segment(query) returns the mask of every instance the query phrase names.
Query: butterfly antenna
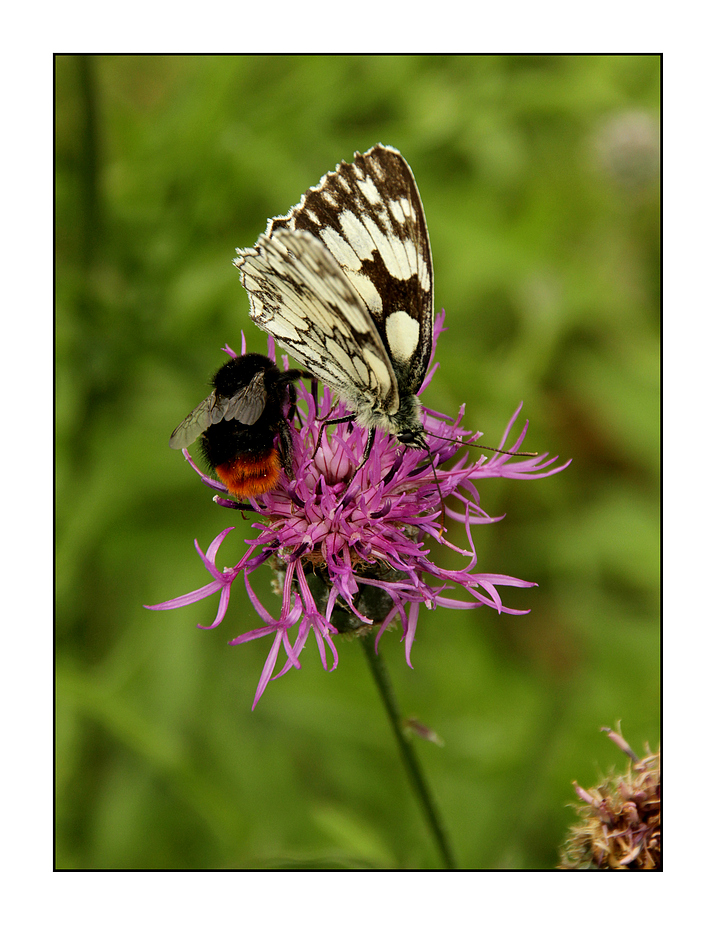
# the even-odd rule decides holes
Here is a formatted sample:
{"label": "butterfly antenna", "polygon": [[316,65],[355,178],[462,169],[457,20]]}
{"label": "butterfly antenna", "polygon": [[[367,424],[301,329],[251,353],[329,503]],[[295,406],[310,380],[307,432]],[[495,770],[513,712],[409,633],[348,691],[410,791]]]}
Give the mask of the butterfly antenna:
{"label": "butterfly antenna", "polygon": [[485,445],[477,444],[470,441],[464,442],[463,441],[431,433],[435,438],[467,448],[479,448],[505,455],[520,457],[527,457],[532,458],[537,457],[540,453],[533,451],[519,451],[521,452],[510,451]]}
{"label": "butterfly antenna", "polygon": [[534,458],[540,454],[535,451],[525,451],[519,452],[509,451],[484,445],[469,443],[461,445],[466,446],[475,447],[484,449],[501,454],[517,457],[525,457]]}

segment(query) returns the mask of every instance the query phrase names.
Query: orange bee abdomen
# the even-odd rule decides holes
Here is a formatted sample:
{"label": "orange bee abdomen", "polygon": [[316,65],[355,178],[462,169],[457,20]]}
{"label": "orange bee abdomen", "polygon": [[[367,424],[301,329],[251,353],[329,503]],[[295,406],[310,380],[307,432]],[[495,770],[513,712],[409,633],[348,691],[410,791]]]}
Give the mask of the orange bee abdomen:
{"label": "orange bee abdomen", "polygon": [[264,451],[257,453],[245,453],[225,463],[217,465],[215,471],[229,493],[238,498],[248,498],[260,495],[275,488],[278,483],[282,469],[282,464],[279,452],[274,446]]}

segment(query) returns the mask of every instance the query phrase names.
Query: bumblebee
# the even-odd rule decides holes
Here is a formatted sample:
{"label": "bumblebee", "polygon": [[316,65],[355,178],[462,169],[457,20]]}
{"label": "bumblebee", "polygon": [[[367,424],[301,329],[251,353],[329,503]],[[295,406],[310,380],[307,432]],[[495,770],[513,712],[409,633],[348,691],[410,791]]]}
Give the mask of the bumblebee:
{"label": "bumblebee", "polygon": [[313,378],[312,374],[298,370],[281,371],[268,357],[257,353],[249,353],[232,359],[218,370],[212,380],[213,390],[175,429],[169,440],[170,447],[176,449],[187,448],[199,437],[204,458],[232,496],[245,499],[260,495],[276,488],[283,468],[292,477],[292,430],[290,423],[296,411],[296,392],[293,382],[302,377]]}

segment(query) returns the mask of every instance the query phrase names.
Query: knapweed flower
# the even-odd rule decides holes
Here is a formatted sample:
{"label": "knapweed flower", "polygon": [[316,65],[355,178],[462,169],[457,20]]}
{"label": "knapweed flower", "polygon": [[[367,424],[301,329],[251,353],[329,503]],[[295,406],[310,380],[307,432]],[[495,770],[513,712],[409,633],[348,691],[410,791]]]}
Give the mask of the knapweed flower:
{"label": "knapweed flower", "polygon": [[[317,384],[298,384],[298,412],[292,422],[293,476],[283,473],[276,489],[250,500],[250,508],[262,517],[246,552],[233,567],[220,569],[215,562],[222,542],[233,527],[222,530],[204,553],[195,540],[197,550],[212,580],[199,589],[150,608],[161,610],[182,607],[219,592],[218,614],[209,629],[219,625],[226,614],[234,581],[243,578],[247,593],[263,624],[234,638],[230,644],[240,644],[272,634],[274,639],[257,687],[254,708],[273,675],[281,647],[287,659],[275,678],[300,665],[299,655],[313,632],[324,668],[334,670],[339,662],[334,637],[342,632],[368,632],[377,626],[376,645],[387,628],[399,621],[408,665],[421,606],[467,609],[485,605],[510,615],[529,612],[503,606],[498,586],[533,587],[536,582],[476,571],[477,559],[471,528],[497,522],[502,517],[491,517],[482,509],[476,483],[485,478],[537,479],[558,473],[570,463],[554,466],[555,458],[521,458],[498,454],[471,461],[465,445],[480,436],[461,427],[464,405],[455,420],[423,407],[424,434],[431,453],[404,446],[387,433],[378,430],[372,450],[362,466],[368,432],[351,422],[334,425],[329,434],[321,427],[324,419],[344,416],[349,409],[335,402],[327,386],[319,400]],[[268,612],[251,587],[250,576],[265,562],[274,567],[282,606],[277,617]],[[468,560],[462,569],[445,569],[432,561],[429,541],[456,551]],[[442,526],[443,519],[460,523],[465,530],[467,549],[452,544]],[[224,485],[200,473],[185,449],[183,453],[207,485],[225,493]],[[436,319],[433,349],[444,326],[444,311]],[[516,452],[526,436],[527,424],[509,450]],[[454,599],[449,592],[460,587],[471,600]],[[218,496],[215,500],[226,507],[248,507]],[[501,449],[520,411],[519,407],[506,427]],[[432,366],[422,387],[428,386],[437,367]],[[269,357],[275,360],[274,344],[269,340]]]}
{"label": "knapweed flower", "polygon": [[661,784],[659,752],[651,753],[647,744],[645,757],[640,760],[620,734],[605,727],[603,730],[631,760],[625,776],[613,773],[598,786],[587,792],[574,781],[573,785],[581,803],[575,807],[581,820],[573,827],[561,854],[561,869],[648,870],[661,869]]}

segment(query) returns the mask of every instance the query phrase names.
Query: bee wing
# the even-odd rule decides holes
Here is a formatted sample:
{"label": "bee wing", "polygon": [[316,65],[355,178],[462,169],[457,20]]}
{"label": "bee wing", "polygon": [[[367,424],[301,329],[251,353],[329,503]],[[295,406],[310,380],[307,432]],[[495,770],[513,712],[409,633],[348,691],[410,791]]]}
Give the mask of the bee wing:
{"label": "bee wing", "polygon": [[176,449],[186,448],[211,426],[223,420],[237,420],[244,425],[252,425],[259,419],[265,407],[267,397],[263,370],[257,372],[249,383],[235,392],[232,396],[220,396],[213,392],[196,407],[172,433],[169,443],[170,447]]}
{"label": "bee wing", "polygon": [[267,394],[264,379],[264,370],[260,370],[254,376],[248,385],[238,390],[232,397],[223,400],[222,418],[226,420],[237,420],[244,425],[251,425],[257,422],[264,410],[267,398]]}
{"label": "bee wing", "polygon": [[231,396],[220,396],[213,392],[196,407],[172,433],[169,443],[170,447],[176,449],[187,448],[203,433],[211,426],[223,420],[237,420],[244,425],[252,425],[259,419],[265,407],[267,398],[263,369],[255,374],[251,381]]}
{"label": "bee wing", "polygon": [[169,441],[169,447],[176,449],[188,448],[195,440],[213,424],[219,422],[223,417],[222,407],[226,400],[219,397],[213,392],[202,401],[178,426],[173,432]]}

